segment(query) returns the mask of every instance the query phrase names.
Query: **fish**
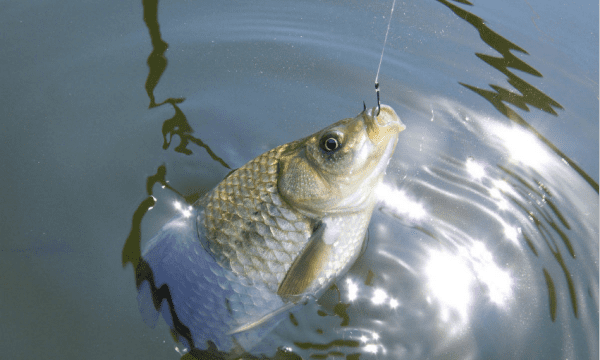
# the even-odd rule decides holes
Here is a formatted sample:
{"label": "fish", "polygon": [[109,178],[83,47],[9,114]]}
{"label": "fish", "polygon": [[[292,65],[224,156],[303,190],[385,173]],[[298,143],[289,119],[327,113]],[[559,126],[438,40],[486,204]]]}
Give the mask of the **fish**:
{"label": "fish", "polygon": [[249,351],[290,314],[301,310],[308,301],[314,301],[340,277],[346,273],[360,254],[376,201],[375,189],[381,181],[405,126],[391,106],[381,105],[363,111],[355,117],[341,120],[309,136],[277,147],[257,157],[231,173],[189,208],[169,220],[145,246],[141,256],[149,275],[138,286],[138,305],[145,322],[153,328],[161,314],[177,341],[189,349],[216,348],[220,351]]}

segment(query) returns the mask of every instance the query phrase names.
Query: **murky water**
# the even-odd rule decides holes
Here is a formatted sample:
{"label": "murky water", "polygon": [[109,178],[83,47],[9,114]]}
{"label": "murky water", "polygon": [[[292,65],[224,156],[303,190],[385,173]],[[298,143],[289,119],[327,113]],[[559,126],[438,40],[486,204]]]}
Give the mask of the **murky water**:
{"label": "murky water", "polygon": [[[4,136],[1,147],[4,158],[0,266],[2,353],[14,358],[181,358],[165,324],[148,329],[138,313],[133,265],[135,250],[174,214],[173,200],[192,201],[219,182],[227,173],[269,149],[311,133],[340,118],[355,116],[363,107],[376,104],[373,83],[392,2],[364,2],[158,3],[147,2],[135,4],[5,4],[0,20],[4,51],[2,65]],[[383,103],[393,106],[406,126],[379,193],[381,201],[370,224],[368,248],[349,273],[319,300],[280,324],[252,353],[309,358],[353,359],[492,358],[598,358],[598,5],[579,1],[568,6],[553,2],[433,1],[398,1],[379,78]]]}

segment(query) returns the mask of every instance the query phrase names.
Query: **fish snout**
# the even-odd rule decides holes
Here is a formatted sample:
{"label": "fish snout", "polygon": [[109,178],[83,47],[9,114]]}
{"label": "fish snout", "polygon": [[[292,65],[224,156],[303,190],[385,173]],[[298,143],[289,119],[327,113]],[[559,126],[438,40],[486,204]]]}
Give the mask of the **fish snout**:
{"label": "fish snout", "polygon": [[383,140],[395,135],[404,130],[406,127],[392,108],[389,106],[382,104],[379,109],[376,107],[369,109],[365,112],[365,122],[369,139],[375,144],[379,144]]}

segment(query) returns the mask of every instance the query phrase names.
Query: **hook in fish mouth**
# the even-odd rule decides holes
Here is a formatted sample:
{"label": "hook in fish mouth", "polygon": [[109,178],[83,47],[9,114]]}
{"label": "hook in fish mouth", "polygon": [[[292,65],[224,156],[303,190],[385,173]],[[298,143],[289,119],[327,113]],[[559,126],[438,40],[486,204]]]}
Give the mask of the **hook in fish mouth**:
{"label": "hook in fish mouth", "polygon": [[385,139],[398,133],[404,130],[406,127],[402,122],[393,109],[389,106],[383,104],[364,111],[364,118],[368,136],[372,143],[378,144]]}
{"label": "hook in fish mouth", "polygon": [[376,80],[375,84],[375,88],[377,97],[377,116],[381,115],[380,114],[381,106],[380,99],[380,95],[379,84]]}

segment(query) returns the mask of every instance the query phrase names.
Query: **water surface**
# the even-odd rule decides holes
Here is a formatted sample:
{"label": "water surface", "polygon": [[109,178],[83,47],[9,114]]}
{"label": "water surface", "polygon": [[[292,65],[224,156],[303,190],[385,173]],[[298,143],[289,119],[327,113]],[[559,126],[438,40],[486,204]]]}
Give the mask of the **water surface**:
{"label": "water surface", "polygon": [[[373,83],[392,2],[272,2],[250,3],[111,3],[5,3],[0,24],[5,54],[2,60],[4,185],[1,257],[2,352],[14,357],[85,358],[180,358],[165,324],[147,329],[137,309],[132,265],[121,267],[125,239],[146,240],[174,214],[173,200],[193,201],[234,169],[267,150],[313,132],[340,118],[350,117],[376,102]],[[397,2],[380,75],[382,102],[393,106],[406,126],[380,192],[381,201],[370,225],[368,248],[345,278],[294,321],[285,322],[259,350],[271,356],[278,347],[307,358],[414,359],[427,358],[598,358],[598,6],[580,1],[567,7],[556,2],[437,1]]]}

